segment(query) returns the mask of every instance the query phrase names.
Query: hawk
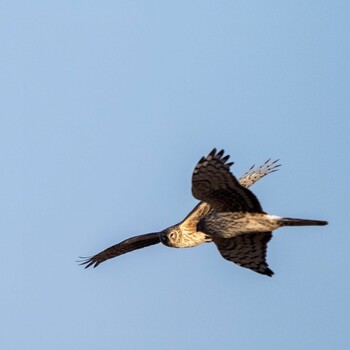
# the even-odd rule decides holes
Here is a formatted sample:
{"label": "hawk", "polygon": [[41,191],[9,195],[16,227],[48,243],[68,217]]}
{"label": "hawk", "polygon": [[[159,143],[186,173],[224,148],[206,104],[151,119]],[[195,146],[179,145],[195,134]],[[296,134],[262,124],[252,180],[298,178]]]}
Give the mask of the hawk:
{"label": "hawk", "polygon": [[273,272],[269,268],[266,262],[266,254],[267,244],[272,236],[272,230],[282,226],[327,225],[325,221],[282,218],[264,213],[259,202],[255,196],[248,188],[257,181],[268,174],[277,170],[280,165],[269,160],[257,168],[251,167],[238,181],[230,171],[230,166],[234,163],[227,163],[229,156],[223,157],[224,151],[217,152],[214,148],[208,156],[201,159],[196,166],[192,178],[192,190],[193,196],[201,201],[188,215],[183,221],[160,232],[151,233],[133,237],[119,243],[85,260],[80,264],[95,267],[104,261],[126,253],[162,242],[165,246],[178,248],[187,247],[193,247],[206,242],[214,242],[220,253],[225,259],[264,275],[272,276]]}
{"label": "hawk", "polygon": [[[173,247],[180,248],[194,247],[203,243],[212,242],[212,238],[208,235],[198,230],[196,226],[201,218],[210,212],[211,208],[209,204],[205,202],[200,202],[187,216],[185,219],[178,224],[170,227],[166,232],[173,231],[168,235],[171,240],[171,246],[168,242],[167,236],[161,232],[145,234],[132,237],[112,246],[97,254],[89,258],[82,258],[85,259],[82,263],[86,268],[91,266],[96,267],[101,263],[107,260],[132,251],[160,243]],[[247,171],[239,180],[241,185],[248,188],[263,177],[278,170],[279,167],[278,160],[272,161],[269,159],[259,167],[251,166]],[[229,166],[233,164],[230,162]]]}
{"label": "hawk", "polygon": [[320,226],[327,225],[327,221],[289,218],[272,215],[265,213],[255,195],[247,188],[241,185],[230,171],[231,164],[227,162],[229,156],[223,157],[224,151],[217,152],[215,148],[208,156],[201,159],[196,166],[192,178],[192,193],[195,198],[209,204],[211,209],[207,214],[199,219],[196,229],[209,235],[224,258],[246,268],[265,275],[272,276],[274,272],[269,269],[266,259],[267,244],[272,237],[272,231],[282,226]]}

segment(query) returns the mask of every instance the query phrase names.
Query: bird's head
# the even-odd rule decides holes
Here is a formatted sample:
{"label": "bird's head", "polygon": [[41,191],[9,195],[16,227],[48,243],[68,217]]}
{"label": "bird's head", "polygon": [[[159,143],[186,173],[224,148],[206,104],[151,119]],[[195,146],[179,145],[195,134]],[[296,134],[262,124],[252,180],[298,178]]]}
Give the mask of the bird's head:
{"label": "bird's head", "polygon": [[163,244],[169,247],[176,247],[177,245],[178,237],[179,237],[177,229],[175,226],[173,226],[163,230],[160,234],[160,239]]}

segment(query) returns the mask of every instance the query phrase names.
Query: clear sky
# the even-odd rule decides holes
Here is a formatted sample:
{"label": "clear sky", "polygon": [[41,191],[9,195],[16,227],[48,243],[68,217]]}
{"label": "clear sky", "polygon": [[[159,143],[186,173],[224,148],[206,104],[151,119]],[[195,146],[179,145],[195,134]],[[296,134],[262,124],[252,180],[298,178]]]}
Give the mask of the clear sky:
{"label": "clear sky", "polygon": [[[1,229],[0,348],[8,350],[27,349],[45,350],[140,349],[272,349],[343,350],[350,348],[350,256],[349,208],[350,94],[350,1],[246,1],[64,1],[0,1],[0,191]],[[281,228],[269,244],[268,261],[275,275],[271,278],[254,273],[223,260],[212,243],[191,249],[171,249],[159,244],[106,262],[95,269],[85,270],[75,262],[78,256],[90,256],[130,236],[163,229],[182,220],[197,202],[191,195],[191,175],[196,162],[214,147],[224,148],[235,162],[232,170],[238,177],[254,163],[259,164],[271,157],[281,159],[282,168],[251,187],[267,212],[283,216],[329,220],[329,227]]]}

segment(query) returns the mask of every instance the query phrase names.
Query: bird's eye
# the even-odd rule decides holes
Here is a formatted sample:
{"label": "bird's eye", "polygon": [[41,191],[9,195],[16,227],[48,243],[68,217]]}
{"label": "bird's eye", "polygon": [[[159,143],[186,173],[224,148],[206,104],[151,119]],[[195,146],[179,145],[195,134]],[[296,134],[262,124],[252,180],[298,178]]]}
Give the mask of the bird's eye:
{"label": "bird's eye", "polygon": [[171,234],[170,232],[170,236],[171,240],[176,240],[177,235],[176,232],[172,232]]}

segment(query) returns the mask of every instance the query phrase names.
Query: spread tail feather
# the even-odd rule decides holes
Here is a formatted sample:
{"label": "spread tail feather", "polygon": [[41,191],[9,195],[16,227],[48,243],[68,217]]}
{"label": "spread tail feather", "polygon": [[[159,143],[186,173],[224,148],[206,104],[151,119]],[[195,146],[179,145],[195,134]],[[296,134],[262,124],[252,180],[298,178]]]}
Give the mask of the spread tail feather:
{"label": "spread tail feather", "polygon": [[300,219],[290,218],[281,218],[280,222],[281,224],[281,226],[323,226],[328,224],[328,222],[327,221],[315,220]]}

